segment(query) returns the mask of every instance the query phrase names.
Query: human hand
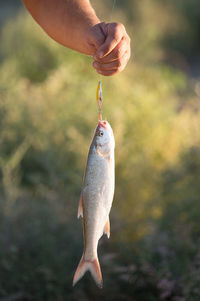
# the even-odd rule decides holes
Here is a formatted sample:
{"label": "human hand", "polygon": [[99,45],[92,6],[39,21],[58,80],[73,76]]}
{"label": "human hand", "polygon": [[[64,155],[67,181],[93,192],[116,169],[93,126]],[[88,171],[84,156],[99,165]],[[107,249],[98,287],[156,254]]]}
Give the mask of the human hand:
{"label": "human hand", "polygon": [[110,76],[118,73],[122,71],[125,67],[130,57],[131,52],[130,47],[130,39],[123,25],[119,23],[107,23],[103,22],[95,25],[89,30],[87,38],[88,43],[92,49],[94,61],[93,66],[99,74],[106,76]]}

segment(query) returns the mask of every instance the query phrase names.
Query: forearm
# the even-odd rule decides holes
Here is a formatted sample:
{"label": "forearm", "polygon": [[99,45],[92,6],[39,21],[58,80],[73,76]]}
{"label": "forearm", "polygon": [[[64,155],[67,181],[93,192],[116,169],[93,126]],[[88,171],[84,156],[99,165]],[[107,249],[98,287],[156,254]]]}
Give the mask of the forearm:
{"label": "forearm", "polygon": [[99,73],[107,76],[116,74],[124,69],[130,57],[130,39],[123,25],[119,23],[110,23],[100,22],[88,0],[22,0],[26,7],[33,17],[49,36],[59,43],[67,47],[88,55],[93,55],[94,61],[93,66],[97,71]]}
{"label": "forearm", "polygon": [[91,27],[100,22],[90,4],[89,0],[23,0],[24,4],[38,24],[44,29],[46,33],[56,41],[61,44],[67,47],[75,50],[85,54],[93,55],[96,51],[94,47],[88,43],[87,38],[87,33]]}

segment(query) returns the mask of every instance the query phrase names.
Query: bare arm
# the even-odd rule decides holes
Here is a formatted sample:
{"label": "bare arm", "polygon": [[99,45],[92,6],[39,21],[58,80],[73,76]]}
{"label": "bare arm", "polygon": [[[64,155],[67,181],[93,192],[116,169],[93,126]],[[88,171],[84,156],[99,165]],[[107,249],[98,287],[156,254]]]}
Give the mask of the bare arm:
{"label": "bare arm", "polygon": [[67,47],[88,55],[93,55],[94,59],[93,65],[97,72],[106,75],[112,75],[123,70],[130,56],[130,40],[123,25],[118,23],[101,23],[90,3],[89,0],[23,0],[26,7],[36,21],[46,32],[52,38],[59,43]]}

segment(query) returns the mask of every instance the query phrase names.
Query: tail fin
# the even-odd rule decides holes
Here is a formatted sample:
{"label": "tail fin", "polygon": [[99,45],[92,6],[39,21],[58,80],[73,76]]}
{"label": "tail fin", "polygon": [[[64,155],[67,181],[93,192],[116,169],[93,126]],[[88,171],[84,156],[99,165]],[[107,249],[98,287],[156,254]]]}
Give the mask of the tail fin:
{"label": "tail fin", "polygon": [[85,272],[89,270],[94,279],[96,283],[99,288],[102,288],[103,284],[101,271],[98,259],[97,257],[92,261],[87,261],[84,259],[84,255],[83,255],[78,266],[73,279],[73,286],[84,276]]}

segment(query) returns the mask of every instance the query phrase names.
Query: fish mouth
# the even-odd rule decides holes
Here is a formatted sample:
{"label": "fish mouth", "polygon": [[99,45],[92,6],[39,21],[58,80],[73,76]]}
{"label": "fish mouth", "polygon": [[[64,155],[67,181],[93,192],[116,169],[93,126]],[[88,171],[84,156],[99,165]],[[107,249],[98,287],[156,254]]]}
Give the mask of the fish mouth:
{"label": "fish mouth", "polygon": [[105,130],[106,128],[106,121],[99,121],[98,128],[103,127]]}

